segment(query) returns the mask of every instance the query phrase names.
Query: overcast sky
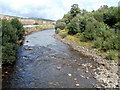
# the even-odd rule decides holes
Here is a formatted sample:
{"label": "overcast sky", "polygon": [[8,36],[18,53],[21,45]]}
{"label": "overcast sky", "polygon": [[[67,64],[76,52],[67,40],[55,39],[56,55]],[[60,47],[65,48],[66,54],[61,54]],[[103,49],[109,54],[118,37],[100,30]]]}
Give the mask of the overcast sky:
{"label": "overcast sky", "polygon": [[82,9],[86,9],[88,11],[96,10],[97,9],[102,5],[114,6],[118,6],[118,3],[120,0],[0,0],[0,14],[12,15],[15,16],[30,17],[34,17],[50,19],[55,20],[62,18],[64,14],[68,12],[70,9],[72,4],[78,4],[81,10]]}

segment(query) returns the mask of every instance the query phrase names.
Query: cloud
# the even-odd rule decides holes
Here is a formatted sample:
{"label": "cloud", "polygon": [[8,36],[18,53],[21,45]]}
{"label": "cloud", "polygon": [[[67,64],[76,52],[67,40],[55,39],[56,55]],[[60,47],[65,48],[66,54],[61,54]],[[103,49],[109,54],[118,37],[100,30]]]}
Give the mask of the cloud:
{"label": "cloud", "polygon": [[25,17],[33,17],[46,18],[56,20],[62,18],[62,16],[70,10],[72,4],[79,4],[80,9],[85,9],[89,11],[98,9],[101,5],[103,5],[107,4],[109,6],[117,6],[119,1],[120,0],[108,0],[110,1],[106,0],[0,0],[0,13],[2,14],[13,15]]}

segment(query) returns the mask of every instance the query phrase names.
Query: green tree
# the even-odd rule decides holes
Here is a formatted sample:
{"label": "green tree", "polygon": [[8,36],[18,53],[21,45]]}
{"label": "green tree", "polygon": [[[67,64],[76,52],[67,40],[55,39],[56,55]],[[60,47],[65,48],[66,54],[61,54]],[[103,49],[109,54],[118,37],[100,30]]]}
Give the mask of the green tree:
{"label": "green tree", "polygon": [[70,13],[72,17],[74,17],[78,14],[81,13],[80,9],[78,5],[79,4],[73,4],[71,7]]}
{"label": "green tree", "polygon": [[58,28],[62,30],[66,27],[66,23],[61,19],[62,20],[59,20],[56,22],[55,29],[59,29]]}
{"label": "green tree", "polygon": [[22,39],[22,38],[25,33],[25,31],[21,22],[16,18],[15,18],[11,20],[11,23],[13,27],[17,29],[17,34],[19,38],[19,40]]}
{"label": "green tree", "polygon": [[103,16],[104,18],[104,23],[105,23],[111,27],[113,27],[118,21],[118,8],[114,7],[110,7],[106,12],[106,14],[105,12]]}
{"label": "green tree", "polygon": [[9,21],[5,20],[2,20],[2,63],[4,64],[8,64],[12,63],[15,59],[16,52],[18,47],[17,40],[18,40],[18,36],[16,34],[17,30],[14,28],[12,26]]}
{"label": "green tree", "polygon": [[63,21],[67,24],[65,25],[69,24],[72,18],[73,17],[69,14],[64,14],[63,19]]}
{"label": "green tree", "polygon": [[69,34],[73,35],[79,33],[80,31],[80,29],[78,19],[76,16],[75,18],[73,18],[69,24],[67,26],[68,30],[69,28],[68,34]]}

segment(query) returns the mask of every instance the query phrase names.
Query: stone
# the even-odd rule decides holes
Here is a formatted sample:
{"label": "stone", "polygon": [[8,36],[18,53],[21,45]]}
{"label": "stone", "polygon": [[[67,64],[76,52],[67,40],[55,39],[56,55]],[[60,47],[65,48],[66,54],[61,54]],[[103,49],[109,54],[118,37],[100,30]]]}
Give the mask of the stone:
{"label": "stone", "polygon": [[9,72],[4,72],[7,74]]}
{"label": "stone", "polygon": [[33,48],[28,48],[25,50],[33,50]]}
{"label": "stone", "polygon": [[86,70],[85,72],[88,73],[90,71]]}
{"label": "stone", "polygon": [[89,79],[89,77],[86,77],[86,79]]}
{"label": "stone", "polygon": [[82,75],[79,75],[83,78],[86,78]]}
{"label": "stone", "polygon": [[49,84],[54,85],[54,86],[58,85],[58,82],[49,82]]}
{"label": "stone", "polygon": [[60,68],[62,67],[57,67],[58,70],[62,69]]}
{"label": "stone", "polygon": [[68,76],[71,77],[73,75],[69,73],[68,72]]}
{"label": "stone", "polygon": [[79,84],[75,84],[75,86],[79,87],[81,85]]}
{"label": "stone", "polygon": [[78,78],[74,78],[75,82],[77,79]]}

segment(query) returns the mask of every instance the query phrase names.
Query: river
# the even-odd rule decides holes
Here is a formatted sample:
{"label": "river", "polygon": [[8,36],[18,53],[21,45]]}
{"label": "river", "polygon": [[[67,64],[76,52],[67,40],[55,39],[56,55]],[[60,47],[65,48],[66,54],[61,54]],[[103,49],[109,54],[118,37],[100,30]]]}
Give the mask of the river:
{"label": "river", "polygon": [[[54,38],[55,30],[56,29],[48,29],[50,30],[46,30],[32,33],[32,34],[26,36],[24,44],[21,46],[17,53],[17,61],[8,78],[4,81],[3,82],[3,87],[8,88],[92,88],[96,86],[94,85],[100,85],[100,83],[94,78],[94,74],[93,73],[97,66],[97,63],[90,59],[84,56],[58,40]],[[89,66],[84,66],[87,65]]]}

